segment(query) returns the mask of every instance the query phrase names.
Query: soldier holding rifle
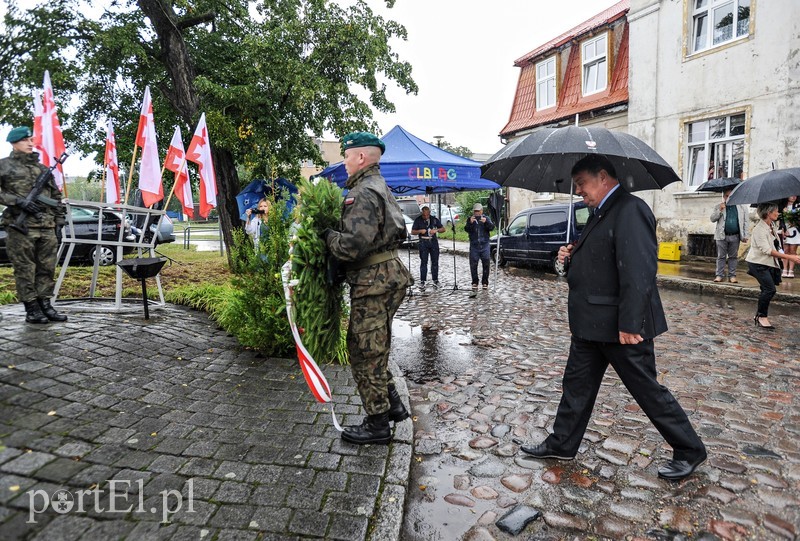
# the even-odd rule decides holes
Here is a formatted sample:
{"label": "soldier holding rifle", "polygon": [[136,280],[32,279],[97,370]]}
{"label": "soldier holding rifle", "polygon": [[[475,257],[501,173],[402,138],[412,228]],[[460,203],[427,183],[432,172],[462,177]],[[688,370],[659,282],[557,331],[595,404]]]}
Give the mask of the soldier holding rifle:
{"label": "soldier holding rifle", "polygon": [[54,290],[54,276],[59,242],[56,236],[56,228],[64,225],[65,213],[60,191],[55,184],[51,172],[39,162],[39,154],[34,151],[33,135],[29,127],[16,127],[9,132],[7,139],[13,149],[9,157],[0,159],[0,203],[7,207],[2,215],[2,222],[7,233],[7,252],[13,267],[18,299],[25,305],[27,323],[47,323],[51,321],[66,321],[67,317],[57,312],[50,303]]}

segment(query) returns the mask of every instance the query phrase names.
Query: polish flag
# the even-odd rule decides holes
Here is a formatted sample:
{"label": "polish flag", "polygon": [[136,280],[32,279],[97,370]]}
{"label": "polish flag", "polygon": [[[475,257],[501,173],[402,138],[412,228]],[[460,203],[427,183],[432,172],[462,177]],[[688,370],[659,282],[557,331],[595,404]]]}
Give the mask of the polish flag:
{"label": "polish flag", "polygon": [[194,217],[193,212],[194,208],[186,158],[180,130],[177,126],[169,147],[165,161],[165,168],[175,173],[175,183],[173,191],[182,205],[183,213],[192,218]]}
{"label": "polish flag", "polygon": [[188,160],[198,164],[200,177],[199,188],[199,211],[201,216],[206,218],[211,210],[217,206],[217,192],[215,172],[212,160],[210,141],[206,125],[205,113],[203,113],[199,121],[195,132],[190,143],[187,153]]}
{"label": "polish flag", "polygon": [[164,198],[163,188],[157,146],[152,104],[148,85],[145,90],[136,137],[136,145],[142,148],[142,153],[139,172],[139,185],[144,205],[150,207]]}
{"label": "polish flag", "polygon": [[121,204],[120,193],[119,170],[115,138],[112,122],[110,119],[107,124],[107,137],[106,141],[104,162],[105,174],[105,203],[116,204]]}
{"label": "polish flag", "polygon": [[[65,151],[65,146],[55,104],[49,71],[45,71],[41,106],[37,107],[38,94],[34,101],[34,141],[40,153],[40,162],[50,168]],[[53,178],[58,188],[64,192],[64,177],[62,165],[60,163],[53,172]],[[42,113],[37,123],[37,108]],[[38,123],[39,134],[36,133]]]}

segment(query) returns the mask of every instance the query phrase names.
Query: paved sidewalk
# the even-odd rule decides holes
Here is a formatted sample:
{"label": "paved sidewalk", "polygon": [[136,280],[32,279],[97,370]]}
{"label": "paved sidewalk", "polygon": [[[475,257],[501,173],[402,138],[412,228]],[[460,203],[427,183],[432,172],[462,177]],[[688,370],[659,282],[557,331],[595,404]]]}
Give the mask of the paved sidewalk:
{"label": "paved sidewalk", "polygon": [[[293,539],[318,536],[333,539],[398,539],[411,456],[411,422],[400,423],[391,446],[354,446],[342,442],[332,423],[329,408],[314,401],[295,360],[265,358],[242,348],[201,313],[175,306],[152,312],[149,322],[138,314],[118,316],[65,309],[71,316],[66,324],[26,325],[19,305],[1,307],[3,331],[0,339],[0,487],[0,540],[151,539]],[[335,410],[342,424],[360,422],[362,411],[348,367],[322,367],[334,391]],[[31,493],[35,510],[52,500],[54,508],[29,516]],[[182,509],[164,519],[164,496],[171,511],[182,498]],[[84,512],[77,511],[78,490],[94,490],[83,497]],[[57,514],[54,507],[74,502],[70,511]],[[71,494],[60,501],[54,494],[64,488]],[[118,497],[110,502],[112,485]]]}

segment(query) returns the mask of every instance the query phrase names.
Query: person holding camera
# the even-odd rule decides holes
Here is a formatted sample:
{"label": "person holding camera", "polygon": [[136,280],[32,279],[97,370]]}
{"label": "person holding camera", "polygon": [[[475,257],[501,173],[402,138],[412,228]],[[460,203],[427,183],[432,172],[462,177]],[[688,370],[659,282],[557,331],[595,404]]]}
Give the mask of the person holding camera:
{"label": "person holding camera", "polygon": [[[26,197],[31,193],[39,175],[48,170],[40,162],[38,153],[34,151],[33,134],[29,127],[16,127],[9,132],[7,139],[13,150],[9,157],[0,160],[0,203],[7,206],[2,216],[2,222],[8,235],[6,245],[8,256],[13,267],[18,300],[23,303],[26,311],[26,322],[40,324],[56,321],[62,322],[67,320],[67,316],[59,313],[52,307],[50,299],[53,295],[55,286],[54,277],[59,241],[56,235],[56,228],[65,225],[65,212],[60,191],[51,178],[41,195],[51,199],[56,205],[45,204],[38,200],[27,201]],[[12,226],[23,211],[28,214],[25,222],[27,233],[20,232]]]}
{"label": "person holding camera", "polygon": [[439,219],[431,214],[430,208],[426,205],[421,208],[422,214],[415,219],[412,225],[411,234],[419,235],[420,277],[420,287],[424,289],[427,276],[428,259],[430,255],[431,262],[431,273],[434,287],[439,288],[438,272],[439,254],[439,248],[437,234],[446,231]]}
{"label": "person holding camera", "polygon": [[247,209],[245,213],[247,217],[245,228],[246,233],[252,237],[256,249],[259,248],[261,236],[266,236],[268,232],[267,222],[268,218],[268,214],[271,207],[271,202],[266,198],[261,198],[255,208]]}
{"label": "person holding camera", "polygon": [[477,292],[479,279],[478,274],[478,262],[480,261],[482,265],[482,271],[481,282],[484,290],[488,290],[488,281],[490,270],[490,233],[495,227],[490,218],[483,214],[483,207],[481,203],[476,203],[473,207],[473,215],[467,221],[465,228],[469,236],[470,243],[469,260],[472,282],[472,290]]}

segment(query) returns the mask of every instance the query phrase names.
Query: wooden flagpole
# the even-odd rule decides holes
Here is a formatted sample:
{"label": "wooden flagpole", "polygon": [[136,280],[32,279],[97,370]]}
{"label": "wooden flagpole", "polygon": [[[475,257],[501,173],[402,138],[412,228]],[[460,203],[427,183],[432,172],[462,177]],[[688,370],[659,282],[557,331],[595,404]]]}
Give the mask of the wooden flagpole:
{"label": "wooden flagpole", "polygon": [[123,204],[127,204],[129,196],[133,173],[134,168],[138,150],[139,146],[135,144],[134,151],[129,172],[129,175],[126,187],[125,198]]}
{"label": "wooden flagpole", "polygon": [[104,156],[104,158],[103,169],[101,178],[100,203],[104,203],[103,197],[105,186],[105,179],[107,168],[107,162],[105,158]]}
{"label": "wooden flagpole", "polygon": [[[175,187],[177,182],[173,182],[173,185],[168,197],[164,206],[164,210],[166,211],[173,195],[175,190]],[[186,153],[184,151],[184,156],[177,173],[179,176],[181,172],[187,161],[186,157]],[[181,210],[183,214],[183,206]],[[188,170],[187,175],[188,177]],[[166,161],[165,164],[166,167]],[[162,174],[163,176],[163,171]]]}

